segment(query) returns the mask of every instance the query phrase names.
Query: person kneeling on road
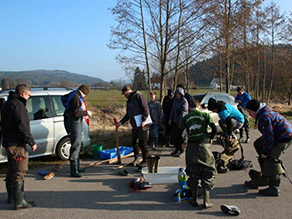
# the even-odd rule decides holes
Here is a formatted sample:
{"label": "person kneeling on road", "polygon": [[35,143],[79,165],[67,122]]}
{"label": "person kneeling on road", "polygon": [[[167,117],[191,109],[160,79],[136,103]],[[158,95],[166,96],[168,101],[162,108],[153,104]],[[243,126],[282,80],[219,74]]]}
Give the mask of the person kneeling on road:
{"label": "person kneeling on road", "polygon": [[260,186],[269,186],[267,189],[259,190],[259,195],[270,196],[279,196],[280,176],[285,173],[284,168],[283,170],[282,162],[279,158],[283,151],[289,147],[292,143],[292,127],[290,123],[282,116],[278,113],[273,111],[264,103],[261,103],[257,100],[253,99],[247,103],[246,109],[251,117],[255,118],[258,125],[258,129],[263,135],[254,142],[254,146],[256,151],[259,156],[258,160],[261,168],[261,172],[251,170],[249,174],[252,180],[244,182],[246,186],[257,189]]}
{"label": "person kneeling on road", "polygon": [[[185,129],[187,130],[188,138],[188,142],[186,152],[186,172],[189,177],[187,184],[192,191],[192,198],[191,202],[194,206],[198,206],[198,181],[201,180],[202,187],[204,188],[204,196],[203,207],[208,208],[212,207],[212,203],[210,203],[209,199],[210,191],[214,187],[216,169],[215,168],[215,159],[212,153],[211,148],[212,142],[215,135],[217,131],[217,129],[210,115],[210,114],[197,110],[200,106],[200,102],[195,102],[194,105],[197,109],[193,109],[189,114],[183,117],[181,122],[179,126],[181,132]],[[208,126],[211,126],[212,131],[209,135],[208,130]]]}

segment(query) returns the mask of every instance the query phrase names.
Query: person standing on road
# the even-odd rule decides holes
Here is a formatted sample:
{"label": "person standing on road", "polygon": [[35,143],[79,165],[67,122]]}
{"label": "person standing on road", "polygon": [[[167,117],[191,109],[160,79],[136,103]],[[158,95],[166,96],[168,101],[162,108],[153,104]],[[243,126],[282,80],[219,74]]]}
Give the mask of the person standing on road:
{"label": "person standing on road", "polygon": [[[190,188],[192,192],[192,197],[191,202],[194,206],[198,206],[198,186],[199,180],[201,180],[201,184],[204,189],[203,204],[203,208],[208,208],[212,207],[212,203],[210,203],[209,198],[210,192],[213,188],[215,181],[215,176],[216,172],[215,165],[215,159],[212,153],[211,148],[212,142],[217,130],[216,126],[211,118],[210,114],[203,112],[199,111],[200,103],[196,101],[193,105],[196,107],[190,111],[190,113],[183,117],[179,127],[182,133],[183,130],[186,129],[188,137],[188,141],[186,151],[186,172],[189,177],[187,183]],[[208,132],[208,126],[210,126],[212,130],[210,134]]]}
{"label": "person standing on road", "polygon": [[170,147],[171,137],[171,127],[169,124],[169,119],[171,112],[172,107],[174,98],[174,94],[172,89],[168,89],[168,95],[164,97],[162,104],[163,113],[164,117],[164,137],[165,145],[166,147]]}
{"label": "person standing on road", "polygon": [[259,190],[259,195],[270,196],[279,196],[280,176],[285,173],[285,172],[282,166],[282,161],[279,159],[281,154],[292,144],[292,126],[283,116],[278,113],[271,110],[266,104],[262,103],[255,99],[253,99],[247,103],[246,109],[251,117],[255,118],[258,129],[261,132],[262,136],[257,139],[254,143],[255,150],[259,156],[258,160],[261,168],[261,173],[251,175],[251,171],[250,174],[252,180],[245,182],[245,185],[251,188],[256,188],[256,189],[260,186],[269,186],[267,189]]}
{"label": "person standing on road", "polygon": [[26,107],[26,103],[30,96],[31,91],[29,87],[25,84],[18,84],[16,87],[15,92],[11,91],[9,94],[7,102],[3,106],[1,114],[2,122],[2,133],[3,139],[2,146],[5,148],[8,159],[8,167],[6,177],[6,187],[8,196],[7,203],[14,203],[14,209],[16,210],[24,208],[30,208],[35,206],[35,203],[26,201],[24,197],[24,178],[28,170],[28,152],[27,145],[31,146],[32,151],[36,151],[37,146],[30,132],[30,124],[28,115]]}
{"label": "person standing on road", "polygon": [[177,88],[175,92],[175,96],[171,112],[169,119],[169,123],[172,127],[173,133],[173,138],[175,149],[171,154],[171,155],[179,157],[181,157],[184,152],[183,143],[183,139],[180,132],[179,127],[181,120],[188,112],[189,108],[187,100],[184,97],[184,92],[183,88],[179,87],[180,88]]}
{"label": "person standing on road", "polygon": [[[251,96],[247,93],[249,92],[245,91],[244,87],[238,87],[237,90],[238,93],[236,97],[235,98],[235,103],[238,103],[238,106],[237,106],[239,110],[244,116],[244,124],[242,128],[240,130],[240,137],[239,141],[243,141],[246,143],[248,143],[250,142],[249,133],[249,115],[245,108],[247,104],[251,99]],[[243,138],[243,129],[245,129],[246,135],[246,140],[244,141]]]}
{"label": "person standing on road", "polygon": [[[129,120],[131,124],[132,128],[132,145],[134,152],[134,161],[130,165],[136,166],[138,160],[139,150],[139,146],[142,153],[142,159],[140,165],[146,165],[146,160],[148,153],[148,148],[147,141],[149,133],[149,125],[146,124],[146,120],[150,114],[147,102],[145,97],[138,91],[132,91],[129,85],[125,85],[122,89],[122,94],[128,99],[126,113],[122,119],[116,125],[117,129],[118,128]],[[137,116],[141,116],[141,126],[137,126]],[[137,139],[138,141],[138,147],[137,144]]]}
{"label": "person standing on road", "polygon": [[89,86],[83,83],[79,88],[64,96],[63,97],[67,96],[66,102],[68,103],[68,107],[66,109],[64,113],[64,122],[65,128],[70,137],[71,146],[69,159],[70,161],[70,177],[82,177],[82,174],[79,173],[85,170],[80,168],[80,153],[82,136],[82,132],[83,116],[91,116],[89,111],[87,111],[86,104],[84,98],[86,96],[89,94],[90,90]]}
{"label": "person standing on road", "polygon": [[157,149],[158,145],[159,135],[159,125],[161,124],[162,120],[162,108],[160,103],[156,98],[156,92],[150,92],[150,100],[148,103],[148,105],[152,121],[152,125],[150,127],[150,132],[151,140],[150,138],[151,144],[151,148],[156,149]]}
{"label": "person standing on road", "polygon": [[181,88],[184,89],[184,96],[185,98],[188,102],[189,108],[189,112],[190,110],[191,109],[195,107],[194,104],[194,99],[190,94],[185,91],[185,86],[183,84],[179,84],[178,83],[177,88]]}

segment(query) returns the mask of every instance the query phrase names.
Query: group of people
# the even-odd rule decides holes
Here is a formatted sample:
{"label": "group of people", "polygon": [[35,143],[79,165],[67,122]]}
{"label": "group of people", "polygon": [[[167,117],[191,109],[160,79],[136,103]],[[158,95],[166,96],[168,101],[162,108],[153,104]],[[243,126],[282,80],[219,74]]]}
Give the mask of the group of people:
{"label": "group of people", "polygon": [[[31,90],[26,84],[17,84],[15,91],[10,91],[7,101],[4,104],[1,110],[1,117],[2,121],[1,134],[3,138],[2,145],[5,148],[8,160],[8,167],[5,181],[8,198],[6,203],[14,203],[14,209],[16,210],[34,207],[36,203],[27,201],[24,196],[24,178],[28,170],[28,150],[27,146],[30,146],[33,151],[37,150],[37,146],[30,132],[30,124],[25,102],[30,98]],[[71,177],[81,177],[80,172],[84,171],[80,167],[79,152],[80,154],[82,131],[82,124],[83,116],[90,116],[90,112],[87,110],[84,98],[90,91],[89,86],[84,84],[66,96],[67,103],[64,104],[66,109],[64,113],[64,126],[70,137],[71,145],[69,161],[70,159],[70,173]]]}
{"label": "group of people", "polygon": [[[149,129],[151,134],[150,143],[153,149],[158,148],[158,130],[160,124],[164,124],[165,145],[169,146],[172,142],[175,149],[171,155],[180,157],[184,152],[183,142],[187,141],[186,154],[186,172],[188,176],[188,185],[192,192],[191,204],[198,207],[198,189],[199,181],[204,190],[203,197],[203,207],[208,208],[213,206],[209,199],[210,193],[214,186],[216,173],[214,157],[211,148],[214,138],[217,132],[217,128],[209,114],[200,110],[200,103],[193,100],[191,96],[183,90],[183,86],[178,86],[175,92],[169,89],[168,94],[164,99],[162,105],[157,101],[155,92],[150,92],[150,100],[147,104],[146,98],[138,91],[133,91],[130,86],[125,85],[121,92],[127,99],[126,115],[116,124],[117,129],[129,120],[132,127],[132,144],[134,152],[134,159],[131,165],[136,166],[138,163],[139,147],[142,153],[142,161],[138,164],[145,165],[148,154],[148,142]],[[223,132],[224,137],[227,142],[238,141],[234,131],[237,129],[241,130],[239,141],[250,142],[248,116],[254,117],[262,136],[253,143],[259,157],[260,171],[251,170],[249,174],[252,179],[244,183],[250,188],[257,188],[265,185],[269,188],[260,190],[259,194],[269,196],[279,196],[280,177],[284,172],[282,162],[279,158],[283,151],[292,144],[292,126],[284,117],[270,109],[267,105],[251,98],[243,88],[239,88],[237,97],[235,99],[238,104],[238,109],[222,101],[216,101],[213,97],[208,100],[208,110],[218,113],[220,119],[219,124]],[[8,168],[5,181],[8,196],[7,203],[14,203],[14,210],[36,206],[33,202],[27,202],[24,197],[24,177],[28,169],[28,156],[27,145],[31,146],[32,150],[36,150],[37,146],[30,132],[29,120],[26,108],[26,102],[30,96],[30,88],[24,84],[19,84],[14,91],[10,92],[7,100],[1,110],[2,126],[1,132],[3,139],[2,145],[5,147],[8,159]],[[65,96],[62,101],[66,109],[64,113],[64,125],[70,137],[71,144],[70,155],[70,177],[82,177],[79,158],[82,130],[82,120],[84,116],[91,116],[86,107],[84,98],[90,91],[88,84],[82,86]],[[243,128],[246,133],[246,140],[243,139]],[[208,127],[212,129],[208,133]]]}
{"label": "group of people", "polygon": [[[171,136],[175,149],[172,155],[177,156],[181,156],[184,151],[183,143],[187,138],[186,157],[186,172],[188,176],[188,185],[192,192],[192,197],[191,202],[194,206],[198,206],[198,186],[200,181],[203,188],[203,208],[213,207],[209,199],[210,193],[214,186],[216,172],[215,163],[215,159],[212,153],[211,147],[214,138],[217,132],[217,128],[209,113],[201,111],[200,103],[188,98],[183,88],[179,85],[175,92],[169,89],[168,94],[164,99],[161,108],[159,102],[155,100],[156,95],[153,91],[150,95],[150,101],[147,106],[146,98],[138,91],[132,91],[129,86],[124,86],[122,93],[128,99],[127,104],[127,111],[124,117],[117,125],[118,127],[130,119],[132,127],[132,145],[134,149],[135,158],[132,164],[135,165],[138,157],[138,147],[141,148],[143,161],[140,164],[146,163],[148,149],[147,144],[148,130],[151,129],[152,141],[157,148],[158,136],[158,124],[164,121],[165,135],[165,145],[169,146]],[[224,140],[227,144],[226,147],[243,142],[250,143],[249,126],[249,115],[255,119],[262,136],[254,142],[254,146],[259,156],[259,163],[262,171],[249,170],[250,180],[245,182],[245,185],[252,189],[264,186],[268,186],[268,188],[259,190],[259,194],[266,196],[279,196],[280,176],[284,173],[282,161],[279,159],[282,152],[292,144],[292,126],[284,117],[277,113],[272,111],[269,107],[255,99],[251,99],[250,95],[245,91],[243,87],[239,87],[235,102],[239,104],[237,108],[222,101],[218,101],[211,97],[208,102],[208,110],[217,113],[220,119],[219,124],[223,132]],[[142,113],[142,125],[138,127],[135,120],[135,116]],[[149,116],[153,117],[153,125],[148,125],[146,121]],[[238,140],[235,132],[238,128],[240,131],[240,136]],[[243,132],[247,132],[244,140]],[[212,129],[208,133],[208,127]]]}

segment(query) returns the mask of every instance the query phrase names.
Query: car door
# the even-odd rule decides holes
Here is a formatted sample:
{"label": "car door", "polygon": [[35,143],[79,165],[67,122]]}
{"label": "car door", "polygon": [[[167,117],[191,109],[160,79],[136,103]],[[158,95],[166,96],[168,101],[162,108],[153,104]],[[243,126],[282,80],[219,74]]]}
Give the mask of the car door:
{"label": "car door", "polygon": [[35,152],[30,151],[30,155],[35,156],[50,154],[54,153],[54,146],[53,148],[54,140],[53,117],[51,104],[47,95],[40,96],[32,96],[28,99],[26,107],[27,107],[29,119],[30,119],[30,126],[32,135],[38,147]]}

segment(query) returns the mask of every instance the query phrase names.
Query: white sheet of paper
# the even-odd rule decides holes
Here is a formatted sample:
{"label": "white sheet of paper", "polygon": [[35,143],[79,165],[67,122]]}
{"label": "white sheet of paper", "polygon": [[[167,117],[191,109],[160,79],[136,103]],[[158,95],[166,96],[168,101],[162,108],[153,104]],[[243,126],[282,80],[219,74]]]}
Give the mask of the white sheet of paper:
{"label": "white sheet of paper", "polygon": [[[141,114],[134,116],[135,122],[136,122],[136,126],[139,127],[142,125],[142,114]],[[148,124],[152,124],[151,116],[149,115],[146,120],[145,122],[146,126]]]}

